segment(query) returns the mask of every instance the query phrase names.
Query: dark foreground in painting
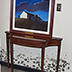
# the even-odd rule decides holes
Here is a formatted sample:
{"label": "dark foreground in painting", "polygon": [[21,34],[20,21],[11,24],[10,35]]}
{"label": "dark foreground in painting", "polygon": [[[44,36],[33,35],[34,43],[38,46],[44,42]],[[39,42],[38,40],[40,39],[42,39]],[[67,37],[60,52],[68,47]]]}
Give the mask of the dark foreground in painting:
{"label": "dark foreground in painting", "polygon": [[20,18],[16,18],[15,21],[15,27],[19,28],[30,29],[37,30],[46,31],[47,29],[46,30],[47,26],[47,22],[38,23],[28,19]]}

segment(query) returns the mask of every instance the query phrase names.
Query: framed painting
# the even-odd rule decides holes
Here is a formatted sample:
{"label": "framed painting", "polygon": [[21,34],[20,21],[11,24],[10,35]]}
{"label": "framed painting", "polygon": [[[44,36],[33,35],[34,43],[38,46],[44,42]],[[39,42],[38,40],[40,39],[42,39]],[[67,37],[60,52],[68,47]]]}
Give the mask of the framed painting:
{"label": "framed painting", "polygon": [[41,35],[46,36],[44,35],[48,36],[52,36],[53,24],[54,14],[54,10],[55,0],[11,0],[11,11],[10,26],[10,30],[13,31],[17,31],[26,32],[33,33],[39,35]]}

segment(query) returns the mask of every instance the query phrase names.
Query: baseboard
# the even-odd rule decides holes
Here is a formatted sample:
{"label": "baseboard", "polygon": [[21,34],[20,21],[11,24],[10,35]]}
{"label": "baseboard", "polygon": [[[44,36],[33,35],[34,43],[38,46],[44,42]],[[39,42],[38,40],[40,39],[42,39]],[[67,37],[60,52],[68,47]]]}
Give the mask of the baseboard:
{"label": "baseboard", "polygon": [[[30,68],[22,66],[20,66],[15,64],[13,65],[15,70],[16,69],[17,69],[30,72],[42,72],[39,70]],[[2,65],[7,67],[7,63],[3,61],[0,61],[1,65]],[[11,63],[9,64],[10,66],[8,67],[11,67]],[[45,72],[45,71],[44,70],[44,72]]]}

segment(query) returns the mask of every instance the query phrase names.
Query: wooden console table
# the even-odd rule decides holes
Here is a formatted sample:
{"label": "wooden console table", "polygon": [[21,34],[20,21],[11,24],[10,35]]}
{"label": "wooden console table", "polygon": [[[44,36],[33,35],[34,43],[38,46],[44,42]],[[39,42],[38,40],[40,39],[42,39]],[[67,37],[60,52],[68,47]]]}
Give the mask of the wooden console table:
{"label": "wooden console table", "polygon": [[[52,38],[47,40],[35,39],[23,37],[16,36],[12,36],[14,37],[10,37],[12,38],[10,42],[12,43],[10,43],[11,49],[11,72],[13,72],[13,44],[15,44],[25,46],[32,47],[41,48],[42,52],[41,50],[41,58],[42,56],[41,61],[41,72],[43,72],[44,58],[45,51],[45,47],[54,46],[58,46],[57,60],[57,63],[56,72],[58,72],[59,59],[60,55],[61,44],[62,38],[60,38],[52,37]],[[10,32],[9,31],[5,31],[6,35],[7,51],[8,63],[8,68],[9,66],[9,46]]]}

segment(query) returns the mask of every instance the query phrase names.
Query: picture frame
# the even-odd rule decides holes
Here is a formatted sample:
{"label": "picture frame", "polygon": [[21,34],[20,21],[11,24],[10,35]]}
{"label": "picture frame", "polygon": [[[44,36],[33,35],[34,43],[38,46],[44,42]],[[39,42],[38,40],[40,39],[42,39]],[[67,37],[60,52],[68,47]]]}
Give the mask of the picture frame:
{"label": "picture frame", "polygon": [[[31,4],[29,4],[29,2],[27,2],[27,0],[22,0],[22,1],[24,1],[24,2],[21,2],[19,3],[19,1],[21,1],[21,0],[11,0],[11,10],[10,10],[10,32],[13,32],[13,33],[21,33],[21,34],[31,35],[31,36],[35,36],[35,37],[38,36],[40,38],[42,37],[43,38],[44,37],[45,39],[48,38],[48,37],[51,38],[52,37],[52,31],[53,31],[54,9],[55,8],[55,0],[37,0],[37,1],[35,0],[36,2],[34,2],[34,0],[30,0],[30,3],[32,1],[33,4],[31,5]],[[22,28],[22,27],[16,27],[16,25],[15,24],[18,24],[18,20],[16,21],[16,19],[21,19],[21,18],[19,17],[20,15],[18,16],[19,18],[16,18],[15,14],[16,15],[16,12],[18,12],[21,11],[21,9],[24,11],[21,14],[24,12],[24,13],[27,13],[28,14],[30,13],[33,17],[37,17],[35,19],[38,19],[41,20],[40,22],[37,21],[37,22],[28,19],[26,19],[27,20],[27,23],[26,24],[29,24],[29,26],[27,25],[28,27],[25,28]],[[23,10],[23,7],[21,8],[22,5],[24,6],[25,3],[28,3],[28,5],[26,4],[27,6],[25,10]],[[43,16],[46,16],[47,18],[46,18],[45,17],[43,18],[44,20],[42,20],[42,18]],[[42,27],[42,22],[43,22],[43,24],[45,24],[45,26],[43,25],[43,27]],[[44,6],[44,8],[46,7],[46,9],[43,9],[43,7],[42,6]],[[41,7],[41,9],[38,9],[39,8],[39,6]],[[39,16],[40,14],[42,15],[42,17]],[[48,21],[44,21],[44,20],[47,20],[48,17]],[[43,13],[46,13],[45,15],[43,15]],[[40,29],[37,29],[38,27],[40,27]],[[20,23],[21,21],[19,22],[21,25],[22,23]],[[40,2],[37,2],[37,1],[40,1]],[[44,12],[41,14],[41,12]],[[32,28],[32,25],[33,25],[33,28]],[[42,6],[40,6],[41,4]],[[38,7],[36,7],[37,5]],[[31,9],[30,7],[32,7]],[[35,7],[37,8],[35,9]],[[33,14],[35,14],[34,16]],[[27,15],[28,17],[29,15]],[[47,17],[47,15],[49,16]],[[22,19],[24,19],[24,18],[22,18]],[[23,24],[25,24],[24,22]],[[31,28],[29,28],[31,26]],[[17,1],[18,1],[18,4]],[[46,4],[47,4],[47,7]],[[34,9],[33,6],[34,6]],[[26,15],[26,14],[23,14]],[[38,24],[41,24],[41,25]],[[26,26],[26,25],[23,25]],[[19,6],[17,7],[17,6]],[[45,11],[47,11],[45,12]],[[47,13],[47,12],[49,12]],[[34,22],[32,23],[32,22]],[[30,24],[32,24],[30,25]],[[34,2],[34,3],[33,2]],[[47,3],[48,3],[48,4]],[[44,5],[43,5],[44,4]],[[29,6],[28,5],[29,5]],[[35,6],[34,5],[35,5]],[[28,7],[29,7],[29,8]],[[48,9],[47,9],[48,8]],[[37,10],[38,9],[38,10]],[[37,13],[38,12],[38,13]],[[40,12],[40,13],[39,12]],[[23,17],[23,16],[22,16]],[[26,17],[27,18],[27,17]],[[23,20],[24,21],[24,20]],[[26,22],[26,21],[25,21]],[[31,22],[31,23],[30,23]],[[45,23],[46,23],[46,24]],[[35,25],[35,26],[34,26]],[[39,26],[38,25],[39,25]],[[41,26],[41,27],[40,26]],[[44,27],[44,28],[43,28]]]}

